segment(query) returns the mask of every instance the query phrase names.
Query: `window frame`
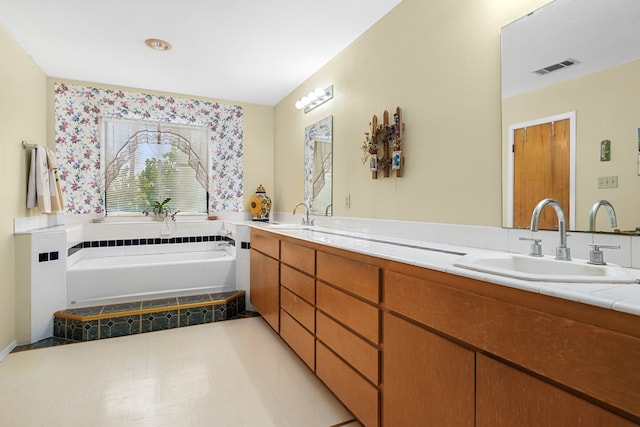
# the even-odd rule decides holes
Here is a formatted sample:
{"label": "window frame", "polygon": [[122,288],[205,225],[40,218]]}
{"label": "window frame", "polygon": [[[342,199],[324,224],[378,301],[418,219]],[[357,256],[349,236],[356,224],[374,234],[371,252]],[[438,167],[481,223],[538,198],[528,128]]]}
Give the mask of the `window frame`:
{"label": "window frame", "polygon": [[[106,128],[108,122],[128,122],[157,127],[158,129],[162,129],[162,127],[174,129],[176,128],[197,129],[204,132],[205,153],[206,152],[204,168],[207,174],[206,178],[209,186],[210,184],[210,177],[209,172],[211,168],[211,131],[208,126],[149,120],[141,120],[104,116],[99,117],[99,131],[100,153],[101,157],[100,166],[100,188],[104,206],[103,214],[105,217],[120,218],[138,218],[148,216],[143,211],[139,212],[129,211],[119,211],[109,212],[107,208],[106,167],[112,159],[107,159]],[[205,187],[205,201],[204,212],[181,211],[176,214],[181,217],[206,217],[209,215],[210,199],[210,191]],[[196,179],[196,183],[202,187],[201,183]],[[188,139],[181,135],[186,140],[190,142]],[[171,206],[174,208],[179,209],[179,207]]]}

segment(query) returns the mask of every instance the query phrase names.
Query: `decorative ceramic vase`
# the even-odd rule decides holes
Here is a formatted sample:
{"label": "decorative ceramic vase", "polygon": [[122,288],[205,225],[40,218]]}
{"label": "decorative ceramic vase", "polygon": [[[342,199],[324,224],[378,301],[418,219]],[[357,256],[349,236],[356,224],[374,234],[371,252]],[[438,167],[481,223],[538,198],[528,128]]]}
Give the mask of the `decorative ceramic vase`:
{"label": "decorative ceramic vase", "polygon": [[259,185],[254,196],[250,199],[250,208],[252,215],[254,221],[269,221],[269,215],[271,207],[271,200],[266,194],[264,187],[261,185]]}

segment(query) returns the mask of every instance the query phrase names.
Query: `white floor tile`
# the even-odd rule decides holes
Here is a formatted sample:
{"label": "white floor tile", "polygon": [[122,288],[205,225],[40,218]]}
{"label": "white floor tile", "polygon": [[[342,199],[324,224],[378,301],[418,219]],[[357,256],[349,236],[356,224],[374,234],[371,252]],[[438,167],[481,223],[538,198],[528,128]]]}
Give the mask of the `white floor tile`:
{"label": "white floor tile", "polygon": [[281,427],[298,426],[330,427],[354,418],[261,318],[249,318],[85,343],[12,353],[0,365],[0,420],[16,426],[93,426],[97,427],[118,426],[241,426]]}

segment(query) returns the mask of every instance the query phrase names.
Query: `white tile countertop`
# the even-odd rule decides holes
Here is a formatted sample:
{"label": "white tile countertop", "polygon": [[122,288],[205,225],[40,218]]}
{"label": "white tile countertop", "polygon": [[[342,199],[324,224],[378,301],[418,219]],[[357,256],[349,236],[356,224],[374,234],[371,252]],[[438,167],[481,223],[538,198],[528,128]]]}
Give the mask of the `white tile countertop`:
{"label": "white tile countertop", "polygon": [[[267,223],[252,223],[251,226],[263,230],[358,253],[426,268],[483,281],[591,305],[640,316],[640,284],[605,283],[585,283],[551,282],[517,279],[455,266],[456,261],[466,254],[498,254],[502,252],[447,244],[367,234],[321,227],[311,227],[305,228],[293,224],[290,229],[284,225],[274,226]],[[640,270],[627,268],[626,271],[640,280]],[[575,263],[582,261],[574,258]]]}

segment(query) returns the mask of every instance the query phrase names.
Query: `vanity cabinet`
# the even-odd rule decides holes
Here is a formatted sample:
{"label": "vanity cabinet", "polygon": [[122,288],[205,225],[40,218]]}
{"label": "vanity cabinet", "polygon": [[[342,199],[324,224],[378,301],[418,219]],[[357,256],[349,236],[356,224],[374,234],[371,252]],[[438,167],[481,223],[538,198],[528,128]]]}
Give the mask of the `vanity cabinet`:
{"label": "vanity cabinet", "polygon": [[[403,426],[444,425],[478,427],[525,426],[623,426],[640,425],[640,322],[637,316],[361,254],[259,230],[252,230],[251,287],[253,303],[254,281],[258,298],[254,304],[265,318],[279,311],[281,337],[365,426]],[[262,303],[265,288],[272,296],[270,305]]]}
{"label": "vanity cabinet", "polygon": [[251,233],[250,266],[250,300],[252,304],[272,328],[278,333],[280,329],[280,295],[279,290],[280,284],[280,269],[279,265],[280,241],[276,238],[270,237],[270,235],[257,233]]}

